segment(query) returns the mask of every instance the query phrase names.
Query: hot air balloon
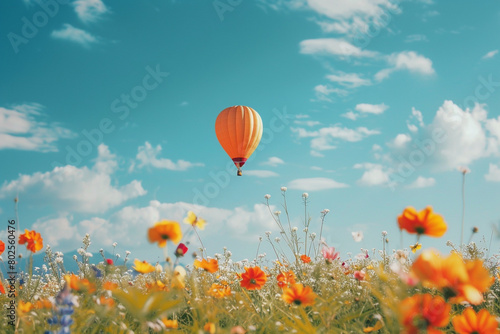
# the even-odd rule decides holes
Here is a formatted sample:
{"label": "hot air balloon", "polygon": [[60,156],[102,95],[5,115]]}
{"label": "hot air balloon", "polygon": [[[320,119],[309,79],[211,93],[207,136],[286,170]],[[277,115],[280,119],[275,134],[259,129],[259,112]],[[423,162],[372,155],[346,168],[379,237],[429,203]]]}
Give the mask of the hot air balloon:
{"label": "hot air balloon", "polygon": [[242,174],[241,168],[257,147],[262,136],[263,128],[261,117],[254,109],[246,106],[232,106],[221,111],[216,120],[215,125],[216,134],[220,144],[233,161],[238,170],[236,175],[241,176]]}

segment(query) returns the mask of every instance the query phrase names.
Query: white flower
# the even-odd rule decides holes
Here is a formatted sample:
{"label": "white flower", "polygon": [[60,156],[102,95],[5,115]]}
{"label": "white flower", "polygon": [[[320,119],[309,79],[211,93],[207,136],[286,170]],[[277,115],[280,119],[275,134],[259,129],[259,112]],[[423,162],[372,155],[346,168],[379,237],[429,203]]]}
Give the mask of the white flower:
{"label": "white flower", "polygon": [[121,257],[120,254],[116,254],[116,257],[117,259]]}
{"label": "white flower", "polygon": [[471,172],[471,170],[466,166],[460,166],[459,168],[458,166],[458,171],[459,171],[463,174],[467,174]]}
{"label": "white flower", "polygon": [[82,255],[82,256],[86,254],[86,251],[84,249],[80,248],[77,250],[78,254]]}
{"label": "white flower", "polygon": [[130,255],[131,253],[131,252],[127,250],[126,252],[126,256]]}
{"label": "white flower", "polygon": [[311,232],[311,237],[314,238],[316,237],[316,233],[314,231],[312,234]]}
{"label": "white flower", "polygon": [[281,211],[278,210],[273,213],[277,216],[279,216],[281,213]]}
{"label": "white flower", "polygon": [[266,236],[270,237],[269,236],[271,235],[271,231],[267,231],[265,232]]}
{"label": "white flower", "polygon": [[56,257],[55,260],[56,263],[63,263],[63,258],[61,257]]}
{"label": "white flower", "polygon": [[263,240],[262,236],[259,236],[259,241],[262,241]]}
{"label": "white flower", "polygon": [[86,255],[84,256],[89,257],[93,257],[93,254],[89,252],[88,252],[84,254]]}
{"label": "white flower", "polygon": [[281,187],[281,191],[286,192],[287,191],[287,187]]}
{"label": "white flower", "polygon": [[73,255],[73,259],[76,260],[77,260],[77,255]]}
{"label": "white flower", "polygon": [[320,212],[325,215],[329,213],[331,211],[329,209],[325,209],[322,211]]}
{"label": "white flower", "polygon": [[355,242],[359,242],[362,241],[364,236],[363,237],[363,232],[361,231],[357,231],[359,232],[352,232],[352,236]]}
{"label": "white flower", "polygon": [[310,196],[309,195],[307,192],[304,192],[302,195],[303,198],[306,199]]}
{"label": "white flower", "polygon": [[388,232],[386,231],[382,231],[382,235],[383,237],[387,236]]}
{"label": "white flower", "polygon": [[279,243],[280,242],[280,238],[278,236],[277,238],[276,236],[275,241]]}
{"label": "white flower", "polygon": [[292,230],[293,231],[295,232],[299,229],[297,227],[293,227]]}
{"label": "white flower", "polygon": [[303,232],[307,233],[308,232],[308,228],[307,227],[303,229]]}
{"label": "white flower", "polygon": [[271,195],[267,194],[263,197],[265,197],[265,199],[267,199],[271,198]]}
{"label": "white flower", "polygon": [[111,245],[114,247],[118,246],[117,245],[117,242],[115,242]]}
{"label": "white flower", "polygon": [[157,273],[161,273],[163,271],[163,267],[158,263],[155,267],[156,274]]}

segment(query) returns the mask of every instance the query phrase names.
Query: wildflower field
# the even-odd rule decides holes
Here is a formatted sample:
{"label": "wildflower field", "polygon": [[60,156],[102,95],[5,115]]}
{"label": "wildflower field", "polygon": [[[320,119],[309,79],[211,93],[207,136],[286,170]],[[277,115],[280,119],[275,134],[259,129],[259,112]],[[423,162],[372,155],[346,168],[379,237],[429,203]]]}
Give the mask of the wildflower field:
{"label": "wildflower field", "polygon": [[[224,248],[224,254],[208,254],[198,232],[211,224],[191,211],[182,222],[162,220],[145,227],[144,235],[165,257],[165,263],[149,263],[141,259],[133,259],[129,252],[119,263],[104,250],[100,250],[101,261],[96,265],[90,263],[90,236],[86,235],[74,259],[79,269],[72,272],[66,269],[61,253],[43,244],[43,236],[35,231],[24,230],[17,240],[10,237],[0,243],[4,273],[8,273],[15,262],[8,260],[9,246],[26,247],[29,257],[17,276],[2,276],[0,300],[7,320],[0,322],[0,333],[295,333],[440,333],[485,334],[499,333],[500,293],[498,254],[478,247],[474,242],[456,246],[449,243],[450,251],[447,255],[422,246],[422,240],[431,237],[441,238],[447,229],[446,217],[432,211],[432,207],[417,209],[408,206],[403,212],[394,214],[394,224],[398,224],[401,233],[415,235],[415,243],[392,251],[386,250],[388,232],[380,231],[380,249],[372,252],[365,250],[355,257],[348,256],[323,241],[323,223],[333,215],[327,208],[320,213],[321,225],[313,226],[307,208],[309,194],[303,193],[304,211],[303,226],[293,227],[287,205],[286,188],[282,187],[283,212],[271,210],[270,195],[265,196],[270,216],[281,230],[277,237],[266,231],[257,248],[257,255],[252,261],[234,259],[229,249]],[[184,243],[183,229],[196,235],[199,244],[195,246]],[[33,255],[45,251],[44,266],[33,268]],[[267,255],[258,254],[261,243],[269,243],[275,252]],[[469,233],[478,233],[473,227]]]}

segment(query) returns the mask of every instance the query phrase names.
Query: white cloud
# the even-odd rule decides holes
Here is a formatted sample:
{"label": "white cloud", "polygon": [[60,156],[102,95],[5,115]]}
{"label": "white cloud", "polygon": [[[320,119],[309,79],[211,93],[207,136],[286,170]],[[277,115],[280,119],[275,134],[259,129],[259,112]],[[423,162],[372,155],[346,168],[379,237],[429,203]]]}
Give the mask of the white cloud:
{"label": "white cloud", "polygon": [[332,179],[319,177],[317,178],[304,178],[292,180],[288,185],[288,189],[296,189],[304,191],[318,191],[330,189],[343,188],[350,187],[346,184],[340,183]]}
{"label": "white cloud", "polygon": [[330,74],[326,76],[327,79],[331,81],[339,84],[345,87],[350,88],[354,88],[362,86],[368,86],[372,84],[371,80],[362,78],[357,74],[355,73],[349,73],[339,72],[335,74]]}
{"label": "white cloud", "polygon": [[318,157],[320,158],[325,157],[325,155],[319,152],[312,150],[310,151],[310,155],[314,157]]}
{"label": "white cloud", "polygon": [[261,165],[268,165],[274,167],[278,167],[276,166],[286,163],[283,160],[278,157],[271,157],[266,161],[261,163]]}
{"label": "white cloud", "polygon": [[57,123],[47,123],[40,120],[46,116],[42,113],[43,106],[36,104],[25,104],[12,107],[12,109],[0,107],[0,150],[5,149],[11,149],[35,151],[48,152],[58,151],[56,143],[60,138],[72,138],[76,135],[69,130],[59,126]]}
{"label": "white cloud", "polygon": [[75,11],[80,20],[86,23],[94,22],[100,19],[102,15],[109,11],[105,4],[100,0],[75,0],[73,4]]}
{"label": "white cloud", "polygon": [[52,31],[51,36],[56,39],[67,40],[81,45],[89,48],[90,44],[98,42],[97,38],[84,30],[76,28],[69,24],[64,24],[60,30],[56,30]]}
{"label": "white cloud", "polygon": [[322,124],[318,121],[300,121],[296,120],[295,119],[294,124],[301,125],[303,125],[311,127]]}
{"label": "white cloud", "polygon": [[341,114],[341,116],[349,119],[354,121],[361,116],[359,115],[361,114],[357,114],[352,111],[348,111],[347,113]]}
{"label": "white cloud", "polygon": [[332,102],[332,101],[328,96],[332,94],[335,94],[341,96],[346,96],[348,93],[348,91],[343,89],[337,88],[333,88],[327,85],[316,85],[314,89],[318,100],[323,101]]}
{"label": "white cloud", "polygon": [[492,58],[498,54],[499,50],[497,49],[495,50],[489,51],[489,52],[485,54],[482,58],[483,60]]}
{"label": "white cloud", "polygon": [[336,139],[352,142],[356,142],[360,141],[366,137],[373,135],[380,134],[380,132],[376,130],[371,130],[364,127],[360,127],[353,129],[337,126],[331,126],[322,128],[316,131],[308,131],[302,128],[291,128],[292,132],[298,133],[299,138],[303,138],[312,137],[311,142],[311,150],[319,151],[335,149],[337,147],[332,142]]}
{"label": "white cloud", "polygon": [[187,161],[183,160],[179,160],[176,162],[166,158],[157,158],[161,154],[162,148],[160,144],[153,148],[149,142],[145,142],[145,145],[138,148],[138,152],[136,158],[139,162],[138,168],[146,167],[150,166],[155,168],[172,170],[177,171],[183,171],[196,166],[204,166],[204,163],[194,163]]}
{"label": "white cloud", "polygon": [[426,35],[420,34],[413,34],[407,36],[404,41],[405,43],[420,42],[428,42],[428,37],[427,39]]}
{"label": "white cloud", "polygon": [[395,138],[390,144],[390,146],[397,148],[404,148],[407,144],[407,143],[411,142],[412,138],[409,135],[405,134],[398,134]]}
{"label": "white cloud", "polygon": [[499,165],[491,164],[490,162],[489,167],[489,169],[488,174],[485,175],[485,179],[488,181],[495,182],[500,182],[500,167]]}
{"label": "white cloud", "polygon": [[436,182],[434,178],[431,177],[427,178],[420,176],[416,179],[416,180],[407,186],[407,188],[415,189],[418,188],[425,188],[434,186]]}
{"label": "white cloud", "polygon": [[342,39],[330,38],[323,38],[319,39],[310,39],[300,42],[300,52],[304,54],[316,54],[331,55],[341,57],[375,57],[378,53],[371,51],[362,49]]}
{"label": "white cloud", "polygon": [[121,187],[115,186],[111,176],[117,168],[116,156],[110,153],[107,146],[101,144],[98,148],[98,156],[92,169],[85,166],[81,168],[69,165],[62,167],[56,167],[51,171],[43,173],[37,172],[31,175],[20,175],[18,179],[4,182],[0,189],[0,198],[13,197],[19,194],[23,196],[24,201],[31,205],[46,206],[51,206],[61,211],[69,211],[89,213],[101,213],[126,201],[147,194],[139,181],[135,180]]}
{"label": "white cloud", "polygon": [[308,7],[319,14],[327,18],[317,22],[325,32],[332,32],[349,35],[360,34],[366,34],[370,30],[381,29],[386,26],[391,20],[391,15],[399,13],[398,7],[392,2],[388,0],[338,0],[334,2],[327,0],[307,0]]}
{"label": "white cloud", "polygon": [[362,103],[356,105],[355,109],[360,112],[365,113],[378,114],[376,115],[381,114],[390,107],[384,104],[385,103],[379,104],[372,104]]}
{"label": "white cloud", "polygon": [[379,164],[367,163],[363,163],[361,164],[357,164],[352,168],[359,169],[365,169],[365,170],[362,176],[357,182],[360,186],[386,186],[390,185],[391,181],[390,176],[391,171],[385,167]]}
{"label": "white cloud", "polygon": [[72,226],[71,222],[73,217],[69,216],[67,217],[63,215],[63,216],[57,218],[47,219],[39,219],[30,227],[40,233],[44,239],[44,244],[49,245],[53,248],[56,246],[61,246],[61,244],[65,244],[69,245],[73,244],[73,249],[75,248],[74,243],[75,239],[83,240],[80,234],[78,234],[76,226]]}
{"label": "white cloud", "polygon": [[276,173],[277,172],[266,170],[246,170],[248,171],[244,171],[244,175],[253,176],[261,178],[276,177],[280,175]]}
{"label": "white cloud", "polygon": [[[93,250],[101,248],[111,250],[111,242],[118,241],[118,248],[135,250],[133,256],[153,261],[158,253],[157,245],[148,243],[147,236],[147,229],[163,219],[179,222],[185,235],[184,242],[190,241],[190,251],[196,251],[200,242],[193,236],[186,238],[188,232],[193,231],[190,227],[182,222],[188,211],[192,211],[207,221],[206,229],[199,232],[205,246],[211,252],[222,250],[222,246],[226,246],[235,253],[237,249],[238,243],[254,241],[266,231],[278,231],[278,227],[271,217],[267,206],[259,203],[249,207],[237,207],[233,209],[210,207],[183,202],[171,203],[164,203],[153,200],[144,206],[127,206],[113,213],[107,218],[96,216],[76,222],[71,216],[62,215],[55,219],[42,219],[34,223],[33,227],[42,234],[44,240],[52,246],[57,246],[57,250],[66,251],[75,249],[75,245],[80,245],[83,237],[87,232],[90,236]],[[220,230],[231,236],[230,240],[226,240],[227,244],[220,244]],[[271,211],[276,210],[275,206],[271,204]]]}
{"label": "white cloud", "polygon": [[476,104],[472,110],[468,109],[464,110],[451,101],[445,101],[437,111],[432,122],[425,126],[420,112],[413,109],[412,116],[419,122],[418,129],[411,134],[411,141],[408,142],[404,151],[399,150],[395,153],[411,160],[411,156],[420,165],[427,162],[442,170],[454,170],[459,166],[466,166],[479,159],[493,155],[500,155],[500,118],[489,118],[484,105]]}
{"label": "white cloud", "polygon": [[430,59],[418,54],[413,51],[404,51],[399,53],[395,53],[387,57],[388,62],[391,66],[390,68],[384,69],[375,74],[375,78],[377,81],[381,81],[389,77],[390,74],[396,71],[403,70],[407,70],[413,73],[416,73],[424,75],[431,75],[435,73],[435,72],[432,66],[432,62]]}

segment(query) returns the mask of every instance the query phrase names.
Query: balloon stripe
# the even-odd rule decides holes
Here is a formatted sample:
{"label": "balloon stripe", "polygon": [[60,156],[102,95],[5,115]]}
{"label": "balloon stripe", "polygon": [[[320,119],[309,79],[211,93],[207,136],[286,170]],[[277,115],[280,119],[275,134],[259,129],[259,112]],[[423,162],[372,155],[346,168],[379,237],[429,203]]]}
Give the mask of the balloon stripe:
{"label": "balloon stripe", "polygon": [[250,108],[244,106],[245,110],[245,125],[244,146],[244,151],[247,153],[253,143],[254,121],[253,123],[254,114]]}

